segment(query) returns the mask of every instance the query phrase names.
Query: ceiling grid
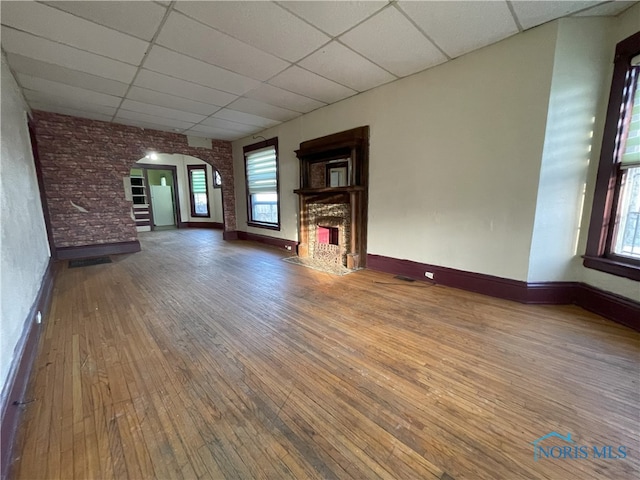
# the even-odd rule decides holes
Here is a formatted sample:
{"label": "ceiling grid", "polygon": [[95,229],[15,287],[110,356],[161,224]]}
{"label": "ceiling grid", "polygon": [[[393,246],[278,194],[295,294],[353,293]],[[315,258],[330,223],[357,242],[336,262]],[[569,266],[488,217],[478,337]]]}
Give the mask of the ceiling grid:
{"label": "ceiling grid", "polygon": [[424,70],[552,20],[566,16],[616,16],[637,2],[629,1],[526,1],[514,0],[463,2],[395,1],[226,1],[222,2],[84,1],[1,1],[2,50],[31,108],[124,124],[226,140],[238,139],[359,93]]}

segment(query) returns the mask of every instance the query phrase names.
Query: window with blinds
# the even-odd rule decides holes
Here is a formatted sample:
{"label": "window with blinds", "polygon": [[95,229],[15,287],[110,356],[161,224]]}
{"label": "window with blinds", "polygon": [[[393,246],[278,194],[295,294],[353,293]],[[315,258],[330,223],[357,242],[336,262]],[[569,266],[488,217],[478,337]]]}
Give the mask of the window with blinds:
{"label": "window with blinds", "polygon": [[615,49],[613,73],[605,122],[590,220],[583,265],[587,267],[634,280],[640,280],[640,74],[640,31],[618,42]]}
{"label": "window with blinds", "polygon": [[208,184],[207,179],[206,166],[196,165],[188,165],[187,168],[188,173],[191,202],[191,215],[194,217],[209,217]]}
{"label": "window with blinds", "polygon": [[250,146],[244,147],[247,196],[248,224],[254,226],[279,229],[279,208],[277,139],[273,139]]}
{"label": "window with blinds", "polygon": [[621,115],[620,130],[620,155],[619,160],[620,174],[620,181],[617,200],[617,214],[612,239],[612,252],[617,255],[636,259],[640,259],[640,83],[639,79],[640,73],[640,55],[632,60],[632,67],[628,73],[628,82],[624,92],[626,96]]}
{"label": "window with blinds", "polygon": [[[628,123],[623,121],[623,126],[621,134],[622,138],[622,152],[620,160],[622,169],[640,166],[640,82],[638,78],[640,75],[640,66],[637,66],[629,71],[630,80],[627,93],[630,97],[626,103],[626,109],[624,109],[629,111],[622,114],[628,117]],[[640,57],[637,61],[640,62]]]}

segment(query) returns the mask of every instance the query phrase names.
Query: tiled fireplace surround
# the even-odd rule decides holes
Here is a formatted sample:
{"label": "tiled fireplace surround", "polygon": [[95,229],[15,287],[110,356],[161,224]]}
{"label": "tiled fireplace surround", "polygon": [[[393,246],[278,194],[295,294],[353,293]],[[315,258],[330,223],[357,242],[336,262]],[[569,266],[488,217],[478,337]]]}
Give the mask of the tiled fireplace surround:
{"label": "tiled fireplace surround", "polygon": [[[347,247],[350,243],[350,235],[351,231],[350,218],[350,204],[321,204],[313,203],[307,205],[307,220],[309,228],[309,249],[308,253],[310,257],[322,263],[335,264],[347,266]],[[319,228],[336,228],[338,232],[337,237],[337,245],[330,242],[323,242],[318,234]]]}

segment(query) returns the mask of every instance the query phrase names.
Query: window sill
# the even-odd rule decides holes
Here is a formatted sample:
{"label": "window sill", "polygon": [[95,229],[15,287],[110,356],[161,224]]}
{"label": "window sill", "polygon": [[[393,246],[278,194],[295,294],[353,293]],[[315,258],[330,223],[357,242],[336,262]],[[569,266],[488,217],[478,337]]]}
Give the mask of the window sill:
{"label": "window sill", "polygon": [[265,229],[274,230],[280,231],[280,225],[278,224],[270,224],[255,222],[247,222],[247,225],[251,227],[261,228]]}
{"label": "window sill", "polygon": [[640,266],[618,260],[601,257],[594,257],[585,255],[583,263],[584,267],[597,270],[636,281],[640,281]]}

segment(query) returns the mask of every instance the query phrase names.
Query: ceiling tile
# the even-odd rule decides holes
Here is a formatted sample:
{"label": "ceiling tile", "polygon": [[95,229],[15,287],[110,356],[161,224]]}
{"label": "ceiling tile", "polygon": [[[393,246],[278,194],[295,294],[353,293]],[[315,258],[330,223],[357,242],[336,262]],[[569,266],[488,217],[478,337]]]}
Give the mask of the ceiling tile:
{"label": "ceiling tile", "polygon": [[175,127],[167,125],[163,125],[156,123],[152,121],[147,121],[138,119],[120,118],[116,118],[112,121],[114,123],[136,127],[143,129],[149,129],[169,132],[174,133],[178,132],[182,132],[186,128]]}
{"label": "ceiling tile", "polygon": [[165,118],[180,120],[192,123],[197,123],[203,120],[206,116],[183,111],[150,104],[127,99],[122,102],[121,109],[138,112]]}
{"label": "ceiling tile", "polygon": [[330,40],[330,38],[318,30],[272,2],[251,1],[247,2],[203,2],[183,1],[176,3],[175,8],[191,17],[209,25],[236,38],[279,57],[293,62],[299,60]]}
{"label": "ceiling tile", "polygon": [[166,49],[158,46],[154,46],[148,56],[144,65],[147,69],[193,82],[205,86],[236,94],[242,94],[258,86],[261,82],[229,71]]}
{"label": "ceiling tile", "polygon": [[208,116],[220,109],[220,107],[175,96],[135,86],[133,86],[129,91],[127,95],[127,99],[139,101],[145,103],[198,114]]}
{"label": "ceiling tile", "polygon": [[198,126],[203,126],[224,129],[235,132],[246,134],[257,131],[261,130],[261,127],[234,122],[214,117],[210,117],[202,121]]}
{"label": "ceiling tile", "polygon": [[389,82],[397,78],[346,47],[334,41],[300,62],[300,66],[325,77],[358,91],[364,91]]}
{"label": "ceiling tile", "polygon": [[97,92],[44,79],[23,74],[17,74],[17,80],[23,88],[41,92],[46,95],[54,95],[83,102],[114,107],[119,105],[121,98]]}
{"label": "ceiling tile", "polygon": [[182,130],[190,128],[195,124],[192,122],[187,122],[182,120],[170,118],[135,111],[131,111],[122,108],[118,110],[117,115],[114,120],[120,119],[144,122],[148,124],[161,125],[165,127],[177,128]]}
{"label": "ceiling tile", "polygon": [[388,4],[386,1],[284,1],[278,3],[284,8],[293,12],[318,28],[332,36],[337,36],[342,33],[351,28]]}
{"label": "ceiling tile", "polygon": [[133,84],[156,91],[189,99],[196,101],[218,106],[224,106],[236,99],[239,96],[225,92],[196,84],[191,82],[143,69],[141,69]]}
{"label": "ceiling tile", "polygon": [[327,103],[333,103],[358,93],[356,91],[332,81],[297,66],[292,67],[272,78],[268,83],[302,95]]}
{"label": "ceiling tile", "polygon": [[[607,2],[584,11],[575,14],[575,16],[615,16],[623,12],[638,2],[634,1],[620,1],[616,0],[616,1]],[[640,25],[640,19],[639,22]]]}
{"label": "ceiling tile", "polygon": [[395,8],[388,8],[381,12],[341,37],[341,41],[377,64],[400,77],[409,75],[446,61],[446,57],[412,24]]}
{"label": "ceiling tile", "polygon": [[594,1],[557,1],[513,1],[511,4],[516,15],[520,23],[525,30],[547,22],[559,17],[596,5],[602,2]]}
{"label": "ceiling tile", "polygon": [[15,54],[9,53],[7,56],[7,60],[13,71],[66,84],[116,96],[124,96],[128,88],[127,84],[82,72]]}
{"label": "ceiling tile", "polygon": [[2,46],[5,51],[36,59],[42,61],[63,66],[68,68],[119,81],[126,83],[130,83],[136,73],[136,67],[91,53],[57,43],[3,26],[2,31]]}
{"label": "ceiling tile", "polygon": [[36,2],[2,2],[2,24],[24,31],[67,45],[128,63],[138,65],[142,59],[150,43],[96,24],[67,13]]}
{"label": "ceiling tile", "polygon": [[264,103],[256,100],[241,97],[229,105],[228,108],[263,117],[281,121],[287,121],[300,115],[300,113]]}
{"label": "ceiling tile", "polygon": [[272,127],[282,122],[275,120],[247,113],[234,110],[228,108],[224,108],[214,114],[213,117],[220,118],[236,122],[263,128]]}
{"label": "ceiling tile", "polygon": [[56,1],[54,2],[43,2],[53,7],[105,26],[147,40],[151,40],[155,33],[166,11],[164,7],[153,2],[144,1]]}
{"label": "ceiling tile", "polygon": [[95,112],[70,108],[50,103],[29,102],[30,107],[34,110],[37,110],[62,114],[77,117],[110,122],[113,115],[106,114]]}
{"label": "ceiling tile", "polygon": [[63,108],[75,109],[75,110],[91,112],[113,116],[116,112],[116,107],[112,106],[108,106],[91,103],[84,100],[55,95],[38,91],[29,90],[25,90],[25,97],[29,104],[35,103],[51,105]]}
{"label": "ceiling tile", "polygon": [[282,89],[277,87],[266,84],[262,84],[257,88],[246,93],[245,96],[251,98],[273,105],[278,106],[302,113],[307,113],[321,107],[326,105],[325,103],[294,93]]}
{"label": "ceiling tile", "polygon": [[[289,63],[263,51],[195,21],[177,12],[171,13],[158,38],[157,43],[171,49],[238,73],[260,80],[266,80],[288,67]],[[210,47],[215,44],[215,48]]]}
{"label": "ceiling tile", "polygon": [[402,1],[398,4],[430,38],[452,58],[501,40],[511,35],[518,33],[518,28],[515,22],[506,2],[422,2]]}
{"label": "ceiling tile", "polygon": [[220,128],[198,125],[182,133],[186,135],[198,136],[203,137],[216,139],[221,140],[234,141],[247,135],[240,132],[227,130]]}

